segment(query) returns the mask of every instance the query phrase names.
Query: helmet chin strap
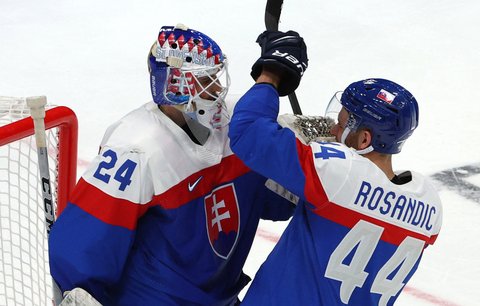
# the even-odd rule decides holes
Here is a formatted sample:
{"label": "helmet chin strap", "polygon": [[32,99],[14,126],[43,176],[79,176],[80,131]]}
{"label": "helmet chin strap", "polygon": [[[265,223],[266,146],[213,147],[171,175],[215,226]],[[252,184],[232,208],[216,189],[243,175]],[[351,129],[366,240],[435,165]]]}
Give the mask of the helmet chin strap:
{"label": "helmet chin strap", "polygon": [[[351,130],[347,125],[344,130],[341,136],[341,143],[346,145],[345,141],[347,137],[351,131]],[[361,150],[352,149],[357,153],[361,155],[363,155],[373,151],[374,149],[372,145],[371,145],[366,148]]]}

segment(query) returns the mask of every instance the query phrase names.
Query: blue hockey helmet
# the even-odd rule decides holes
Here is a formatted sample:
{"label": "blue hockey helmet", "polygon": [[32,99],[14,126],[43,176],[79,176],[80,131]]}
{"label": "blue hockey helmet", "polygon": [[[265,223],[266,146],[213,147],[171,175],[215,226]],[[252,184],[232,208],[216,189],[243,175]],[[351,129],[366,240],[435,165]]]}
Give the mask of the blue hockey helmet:
{"label": "blue hockey helmet", "polygon": [[400,152],[404,143],[418,126],[419,112],[417,101],[411,93],[403,87],[389,80],[376,78],[378,79],[368,79],[352,83],[342,92],[337,93],[332,100],[327,108],[327,114],[334,108],[332,101],[337,100],[346,110],[349,114],[349,118],[347,122],[346,131],[342,137],[342,142],[345,140],[349,131],[355,131],[361,128],[368,129],[372,134],[372,141],[370,150],[362,150],[364,154],[372,149],[380,153],[395,154]]}
{"label": "blue hockey helmet", "polygon": [[[220,85],[220,77],[225,75],[226,81],[219,92],[215,93],[215,99],[224,98],[228,89],[229,81],[226,58],[222,51],[215,41],[203,33],[189,28],[181,24],[175,26],[163,26],[160,30],[156,41],[151,48],[148,59],[151,90],[154,102],[160,105],[178,105],[190,103],[201,94],[201,91],[208,92],[205,88],[212,84]],[[209,78],[209,82],[199,81],[201,77]],[[200,84],[202,89],[197,89]]]}

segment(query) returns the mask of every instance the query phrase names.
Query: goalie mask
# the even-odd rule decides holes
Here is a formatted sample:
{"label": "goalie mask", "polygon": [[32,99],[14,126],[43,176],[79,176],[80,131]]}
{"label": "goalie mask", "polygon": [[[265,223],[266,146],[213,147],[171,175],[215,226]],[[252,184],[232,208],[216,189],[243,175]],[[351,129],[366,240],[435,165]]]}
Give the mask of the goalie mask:
{"label": "goalie mask", "polygon": [[326,111],[326,116],[336,119],[343,106],[348,113],[348,119],[341,138],[343,144],[351,131],[355,132],[359,129],[366,129],[370,131],[372,135],[371,145],[365,149],[356,152],[360,154],[365,154],[372,151],[388,154],[395,154],[400,152],[404,143],[410,136],[418,125],[418,118],[419,114],[417,101],[410,92],[401,86],[391,81],[383,79],[368,79],[350,84],[343,92],[337,92],[331,100]]}
{"label": "goalie mask", "polygon": [[204,34],[179,24],[175,26],[165,26],[161,28],[157,40],[151,48],[148,59],[151,90],[154,102],[160,105],[167,105],[174,106],[184,113],[187,123],[195,121],[209,129],[219,129],[228,123],[228,115],[225,105],[225,100],[230,82],[227,68],[228,64],[226,57],[222,52],[219,46],[210,38]]}

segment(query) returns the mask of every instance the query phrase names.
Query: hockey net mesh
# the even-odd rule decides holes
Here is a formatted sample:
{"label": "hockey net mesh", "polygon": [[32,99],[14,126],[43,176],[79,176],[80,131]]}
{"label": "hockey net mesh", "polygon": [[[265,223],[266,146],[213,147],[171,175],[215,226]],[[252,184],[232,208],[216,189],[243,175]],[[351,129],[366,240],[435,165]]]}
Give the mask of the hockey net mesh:
{"label": "hockey net mesh", "polygon": [[[40,186],[37,150],[34,137],[31,136],[0,146],[0,288],[0,305],[52,305],[52,281],[49,273],[47,237],[42,196]],[[0,127],[10,124],[30,115],[25,98],[0,97]],[[57,190],[57,172],[58,166],[57,159],[58,145],[57,128],[47,130],[49,164],[53,203],[56,208]]]}

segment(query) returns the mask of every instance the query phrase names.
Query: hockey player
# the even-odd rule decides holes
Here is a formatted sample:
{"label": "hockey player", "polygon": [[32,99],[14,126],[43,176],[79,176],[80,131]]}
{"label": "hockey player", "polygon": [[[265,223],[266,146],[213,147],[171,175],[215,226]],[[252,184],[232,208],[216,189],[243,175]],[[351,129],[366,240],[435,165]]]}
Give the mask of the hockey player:
{"label": "hockey player", "polygon": [[314,142],[304,145],[291,130],[280,127],[276,121],[279,105],[279,97],[295,90],[307,65],[306,45],[296,32],[264,32],[257,40],[262,48],[261,58],[252,66],[252,75],[257,82],[239,101],[234,110],[229,132],[232,150],[252,169],[276,181],[307,202],[299,205],[290,223],[272,252],[258,271],[241,305],[393,305],[402,289],[417,269],[424,249],[435,241],[440,229],[442,220],[442,208],[438,194],[424,176],[412,171],[392,171],[392,155],[398,153],[418,124],[418,105],[414,97],[402,86],[384,79],[369,79],[352,83],[344,91],[333,98],[327,109],[327,114],[336,113],[337,122],[331,130],[337,142]]}
{"label": "hockey player", "polygon": [[[229,82],[227,59],[218,45],[206,35],[181,25],[162,27],[148,57],[148,62],[153,100],[130,113],[109,127],[102,141],[99,154],[79,181],[70,198],[69,203],[53,227],[49,241],[51,274],[64,292],[81,287],[104,305],[233,305],[238,302],[237,295],[250,279],[241,271],[254,238],[259,219],[287,220],[292,214],[295,206],[265,187],[266,178],[251,171],[230,151],[227,130],[229,119],[225,103]],[[72,297],[64,301],[67,304],[80,298]]]}

